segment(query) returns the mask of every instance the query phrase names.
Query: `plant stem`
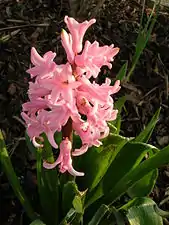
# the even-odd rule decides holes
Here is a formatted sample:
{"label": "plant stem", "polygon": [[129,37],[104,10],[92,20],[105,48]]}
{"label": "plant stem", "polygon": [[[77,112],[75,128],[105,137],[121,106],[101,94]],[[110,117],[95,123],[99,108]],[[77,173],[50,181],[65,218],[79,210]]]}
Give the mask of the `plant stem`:
{"label": "plant stem", "polygon": [[72,120],[73,119],[69,118],[65,126],[63,126],[62,131],[62,139],[65,140],[63,139],[68,138],[72,143],[73,141],[73,133],[72,124]]}

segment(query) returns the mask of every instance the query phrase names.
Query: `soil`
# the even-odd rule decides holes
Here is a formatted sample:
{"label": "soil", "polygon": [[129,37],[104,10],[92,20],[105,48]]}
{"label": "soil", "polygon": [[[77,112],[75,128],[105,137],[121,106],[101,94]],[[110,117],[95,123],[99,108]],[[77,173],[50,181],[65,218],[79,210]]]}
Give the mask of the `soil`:
{"label": "soil", "polygon": [[[25,71],[30,65],[30,47],[35,46],[41,54],[51,50],[57,52],[56,62],[59,64],[65,61],[66,57],[60,43],[60,30],[66,26],[63,21],[64,15],[69,15],[70,6],[67,0],[36,0],[32,1],[24,0],[19,1],[9,0],[0,1],[0,105],[0,128],[2,129],[10,156],[15,169],[22,183],[27,191],[34,191],[34,184],[37,180],[34,176],[34,159],[26,149],[24,136],[25,128],[20,116],[21,108],[22,104],[27,100],[27,93],[29,76]],[[161,112],[159,120],[151,138],[150,142],[156,146],[162,148],[169,144],[169,87],[168,83],[169,69],[169,13],[168,8],[161,8],[159,14],[158,18],[149,41],[131,78],[130,82],[122,84],[122,90],[118,96],[127,95],[127,101],[125,105],[125,109],[122,113],[122,134],[126,136],[135,136],[143,129],[158,108],[161,107]],[[109,77],[114,78],[123,64],[128,60],[130,68],[135,48],[136,38],[137,38],[141,16],[142,6],[137,0],[118,0],[111,1],[106,0],[103,5],[102,10],[97,12],[96,16],[97,22],[87,33],[86,37],[92,41],[96,40],[103,44],[109,45],[113,43],[120,48],[120,52],[113,63],[113,68],[110,73],[105,67],[106,73],[109,73]],[[8,225],[23,224],[24,213],[22,208],[16,198],[2,170],[0,170],[1,213],[0,218],[2,225]],[[169,177],[169,167],[166,166],[161,169],[159,179],[151,196],[159,203],[166,197]],[[144,18],[145,24],[151,10],[152,4],[147,3],[144,12]],[[166,201],[162,206],[163,209],[169,210],[169,202]]]}

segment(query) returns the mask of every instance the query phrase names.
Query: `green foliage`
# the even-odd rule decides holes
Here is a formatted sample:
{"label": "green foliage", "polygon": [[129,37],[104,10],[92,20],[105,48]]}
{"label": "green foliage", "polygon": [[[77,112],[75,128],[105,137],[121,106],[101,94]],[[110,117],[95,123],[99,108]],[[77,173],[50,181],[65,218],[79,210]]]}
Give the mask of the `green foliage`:
{"label": "green foliage", "polygon": [[82,214],[83,212],[83,207],[82,200],[80,196],[76,195],[75,198],[74,197],[72,204],[73,202],[73,206],[77,213],[78,213]]}
{"label": "green foliage", "polygon": [[127,192],[130,197],[132,198],[137,197],[141,197],[148,196],[151,192],[156,182],[156,180],[158,176],[158,170],[156,169],[154,170],[153,170],[147,174],[141,179],[134,184],[136,185],[134,185],[130,188],[129,188]]}
{"label": "green foliage", "polygon": [[[152,150],[152,147],[148,145],[140,143],[128,142],[117,152],[116,157],[115,157],[108,169],[105,175],[98,185],[94,191],[90,194],[86,204],[88,206],[90,205],[97,200],[102,197],[103,198],[103,202],[110,204],[111,202],[116,200],[123,192],[121,192],[122,187],[126,186],[125,185],[124,181],[126,178],[127,185],[129,181],[128,176],[132,171],[134,171],[143,159],[146,153]],[[131,186],[128,186],[128,188],[124,190],[127,191],[127,189]]]}
{"label": "green foliage", "polygon": [[71,208],[63,219],[59,224],[60,225],[67,225],[74,220],[75,216],[76,216],[76,212],[75,209]]}
{"label": "green foliage", "polygon": [[116,79],[122,81],[125,79],[127,71],[128,65],[128,61],[124,64],[123,65],[117,75]]}
{"label": "green foliage", "polygon": [[[143,29],[142,19],[141,18],[141,23],[138,35],[136,42],[135,53],[132,60],[132,64],[130,69],[126,77],[126,81],[130,81],[129,80],[138,62],[140,57],[144,50],[151,36],[152,31],[154,27],[157,17],[157,12],[154,11],[158,11],[159,3],[154,3],[154,6],[152,10],[151,14],[148,19],[146,24]],[[155,16],[153,15],[155,14]],[[143,7],[144,9],[144,6]]]}
{"label": "green foliage", "polygon": [[37,219],[36,218],[36,216],[33,210],[29,201],[24,192],[22,188],[12,165],[11,160],[9,156],[8,152],[6,148],[5,142],[1,130],[0,133],[0,161],[2,165],[4,171],[15,193],[20,202],[24,208],[27,214],[31,220]]}
{"label": "green foliage", "polygon": [[62,195],[62,212],[64,216],[67,214],[71,207],[72,209],[73,207],[73,201],[75,197],[79,195],[79,193],[77,185],[72,181],[70,181],[66,183],[63,188]]}
{"label": "green foliage", "polygon": [[[37,179],[39,195],[41,204],[41,208],[42,218],[45,222],[45,223],[56,224],[58,223],[59,217],[59,182],[58,178],[57,171],[56,169],[50,170],[43,168],[42,163],[42,159],[43,159],[53,164],[54,160],[52,149],[45,135],[43,135],[44,143],[43,141],[44,149],[44,150],[40,148],[36,150],[37,170]],[[52,216],[50,215],[52,212]]]}
{"label": "green foliage", "polygon": [[156,124],[158,120],[160,112],[161,109],[158,109],[154,115],[151,120],[146,127],[135,139],[135,141],[139,142],[143,142],[147,143],[149,139],[150,138]]}
{"label": "green foliage", "polygon": [[29,225],[47,225],[45,224],[40,220],[36,220],[34,221]]}
{"label": "green foliage", "polygon": [[85,176],[83,177],[78,178],[77,181],[78,182],[81,189],[84,190],[88,189],[88,191],[90,191],[94,189],[98,184],[105,174],[108,168],[113,160],[120,149],[128,140],[128,138],[126,138],[116,135],[111,134],[109,137],[104,140],[104,149],[101,148],[103,147],[98,148],[94,147],[90,148],[88,152],[82,156],[81,155],[80,164],[80,168],[85,172]]}
{"label": "green foliage", "polygon": [[116,131],[114,133],[118,134],[120,133],[121,125],[121,114],[122,108],[123,108],[126,101],[126,97],[124,96],[122,97],[121,97],[116,101],[115,105],[115,109],[118,109],[118,113],[117,118],[115,121],[113,121],[114,126],[116,127]]}
{"label": "green foliage", "polygon": [[149,198],[136,198],[132,203],[128,209],[127,212],[127,217],[130,225],[146,225],[144,224],[151,225],[163,225],[163,222],[162,217],[157,214],[154,208],[155,204],[156,205],[154,201]]}
{"label": "green foliage", "polygon": [[104,205],[101,205],[100,207],[95,214],[91,220],[88,224],[89,225],[99,225],[99,224],[101,220],[104,216],[109,210],[108,206]]}

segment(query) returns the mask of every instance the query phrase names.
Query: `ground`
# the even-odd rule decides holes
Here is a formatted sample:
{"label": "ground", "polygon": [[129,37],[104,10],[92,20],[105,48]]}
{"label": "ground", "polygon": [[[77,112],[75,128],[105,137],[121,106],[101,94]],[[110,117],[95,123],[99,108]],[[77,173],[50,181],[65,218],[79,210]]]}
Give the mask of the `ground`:
{"label": "ground", "polygon": [[[34,184],[36,181],[34,175],[34,160],[25,147],[24,134],[25,128],[20,116],[21,108],[22,103],[27,100],[27,92],[29,79],[29,75],[25,72],[30,64],[30,50],[31,46],[35,46],[39,51],[42,54],[49,50],[57,51],[56,63],[62,63],[65,59],[65,55],[60,44],[60,29],[65,27],[63,20],[64,16],[70,13],[70,4],[65,0],[53,0],[47,1],[44,0],[24,1],[5,0],[0,2],[0,109],[0,128],[2,129],[13,164],[22,183],[27,191],[34,190]],[[149,42],[141,57],[129,83],[122,83],[122,90],[118,96],[127,95],[126,110],[122,112],[122,134],[126,136],[134,136],[140,132],[148,122],[159,107],[161,107],[161,112],[160,117],[150,142],[158,147],[163,147],[169,144],[169,102],[168,98],[169,88],[168,84],[169,66],[169,12],[167,8],[161,8],[159,14],[157,21]],[[128,60],[130,67],[132,59],[139,27],[142,6],[137,0],[115,1],[105,1],[102,10],[96,14],[97,23],[90,29],[86,37],[92,41],[96,39],[102,44],[113,44],[120,48],[120,52],[113,63],[113,68],[108,77],[114,78],[123,64]],[[1,209],[1,224],[8,225],[22,224],[22,209],[15,197],[7,180],[2,171],[0,173]],[[167,181],[169,174],[169,168],[165,166],[160,171],[160,175],[152,196],[158,203],[163,200],[167,186]],[[152,3],[146,6],[144,13],[144,18],[146,22]],[[169,205],[167,202],[163,205],[163,209],[169,209]]]}

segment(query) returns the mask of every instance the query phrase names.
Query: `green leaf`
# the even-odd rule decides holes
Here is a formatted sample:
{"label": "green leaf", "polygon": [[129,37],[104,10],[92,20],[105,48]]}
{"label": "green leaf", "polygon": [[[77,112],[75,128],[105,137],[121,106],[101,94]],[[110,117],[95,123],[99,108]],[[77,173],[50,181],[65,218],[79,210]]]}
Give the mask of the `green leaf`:
{"label": "green leaf", "polygon": [[112,134],[117,132],[117,128],[111,123],[113,122],[108,122],[109,130],[110,128],[110,133],[112,133]]}
{"label": "green leaf", "polygon": [[118,134],[119,134],[121,127],[121,114],[122,108],[123,108],[126,101],[126,97],[124,96],[123,96],[118,99],[118,100],[115,104],[115,109],[118,109],[117,119],[114,121],[113,122],[113,123],[117,129],[115,133]]}
{"label": "green leaf", "polygon": [[34,154],[36,157],[36,149],[30,140],[29,136],[28,135],[26,131],[25,134],[25,138],[27,146],[30,152]]}
{"label": "green leaf", "polygon": [[[127,177],[130,172],[135,169],[144,157],[147,152],[151,150],[152,150],[153,147],[149,145],[141,143],[139,143],[127,142],[120,150],[112,162],[110,166],[102,180],[101,180],[99,184],[88,196],[87,203],[87,207],[99,198],[104,196],[104,201],[101,202],[103,202],[110,203],[113,199],[113,192],[115,187],[118,186],[119,188],[120,184],[123,188],[123,184],[122,181],[124,177]],[[118,193],[118,188],[117,191]]]}
{"label": "green leaf", "polygon": [[98,184],[103,177],[110,165],[112,161],[113,160],[120,149],[126,142],[130,140],[130,139],[122,137],[118,135],[111,134],[107,137],[103,141],[104,150],[102,147],[98,148],[94,147],[90,148],[88,152],[81,156],[80,161],[79,163],[80,167],[79,169],[85,173],[85,177],[80,177],[76,179],[79,185],[80,189],[84,190],[88,189],[88,191],[92,191]]}
{"label": "green leaf", "polygon": [[79,193],[78,188],[75,182],[74,181],[70,181],[66,183],[63,188],[62,195],[62,209],[64,216],[66,215],[73,206],[73,200],[76,198],[74,197],[79,195]]}
{"label": "green leaf", "polygon": [[116,223],[114,224],[120,225],[124,225],[125,223],[125,219],[123,215],[123,214],[120,213],[119,210],[117,210],[114,206],[110,208],[110,209],[112,213],[115,218],[116,222],[115,220]]}
{"label": "green leaf", "polygon": [[103,205],[100,206],[100,207],[95,214],[92,219],[88,224],[89,225],[98,225],[99,224],[101,220],[104,216],[109,210],[109,207],[103,204]]}
{"label": "green leaf", "polygon": [[43,145],[44,146],[43,149],[42,156],[43,154],[43,159],[50,163],[54,163],[55,160],[54,159],[52,148],[52,147],[47,138],[46,134],[43,134],[42,136],[44,140]]}
{"label": "green leaf", "polygon": [[133,140],[133,138],[124,137],[120,135],[116,134],[108,134],[110,135],[106,138],[102,140],[103,144],[102,150],[104,150],[104,148],[110,145],[111,145],[116,149],[116,153],[118,153],[123,146],[128,142]]}
{"label": "green leaf", "polygon": [[161,217],[155,212],[154,207],[154,206],[156,203],[152,200],[148,198],[144,198],[144,203],[139,205],[133,206],[132,207],[128,209],[127,215],[126,215],[130,224],[131,225],[163,225],[163,222],[162,217]]}
{"label": "green leaf", "polygon": [[75,196],[74,200],[73,201],[73,206],[75,209],[77,213],[81,213],[82,215],[83,211],[83,206],[82,201],[80,196]]}
{"label": "green leaf", "polygon": [[11,162],[11,160],[9,156],[8,151],[7,151],[5,143],[1,130],[0,131],[0,161],[2,165],[3,170],[5,173],[13,189],[15,194],[24,208],[27,214],[31,220],[37,219],[36,218],[36,216],[31,206],[29,201],[24,192],[17,177]]}
{"label": "green leaf", "polygon": [[127,71],[128,65],[128,61],[124,64],[123,65],[117,75],[117,76],[116,80],[120,80],[121,81],[125,78]]}
{"label": "green leaf", "polygon": [[46,225],[46,224],[42,222],[42,221],[38,219],[38,220],[33,221],[30,225]]}
{"label": "green leaf", "polygon": [[158,169],[154,169],[156,170],[153,170],[146,175],[141,179],[134,184],[136,185],[134,185],[127,191],[128,195],[132,198],[137,197],[143,197],[148,196],[151,192],[156,182],[158,175]]}
{"label": "green leaf", "polygon": [[117,109],[118,109],[118,114],[120,114],[125,102],[126,102],[126,96],[123,96],[119,98],[118,99],[115,103],[114,108]]}
{"label": "green leaf", "polygon": [[117,183],[115,185],[111,190],[107,196],[108,199],[111,204],[118,198],[123,194],[132,186],[138,181],[142,178],[147,174],[153,170],[165,164],[169,163],[169,146],[168,146],[163,149],[150,158],[146,160],[145,160],[135,168],[132,170]]}
{"label": "green leaf", "polygon": [[[57,224],[59,219],[59,182],[58,178],[57,171],[56,169],[52,169],[50,170],[43,168],[42,163],[42,159],[44,159],[49,162],[52,163],[54,162],[53,151],[52,153],[52,148],[45,134],[42,135],[44,140],[43,145],[44,145],[43,149],[39,148],[40,149],[36,149],[37,169],[37,174],[38,188],[39,194],[42,210],[42,214],[43,220],[47,223],[53,224]],[[53,216],[50,215],[52,214]]]}
{"label": "green leaf", "polygon": [[151,120],[146,127],[135,139],[136,142],[147,142],[149,139],[151,135],[158,120],[161,108],[159,108],[154,115]]}
{"label": "green leaf", "polygon": [[75,209],[71,208],[68,212],[64,218],[59,224],[60,225],[68,225],[75,217],[77,213],[76,213]]}
{"label": "green leaf", "polygon": [[126,79],[126,81],[130,81],[129,80],[137,64],[142,53],[145,48],[148,41],[149,40],[154,26],[157,18],[157,14],[156,12],[154,17],[152,17],[155,11],[157,5],[155,3],[154,6],[148,21],[144,29],[139,29],[139,33],[137,38],[136,45],[135,53],[132,60],[132,64],[131,68],[128,73]]}

